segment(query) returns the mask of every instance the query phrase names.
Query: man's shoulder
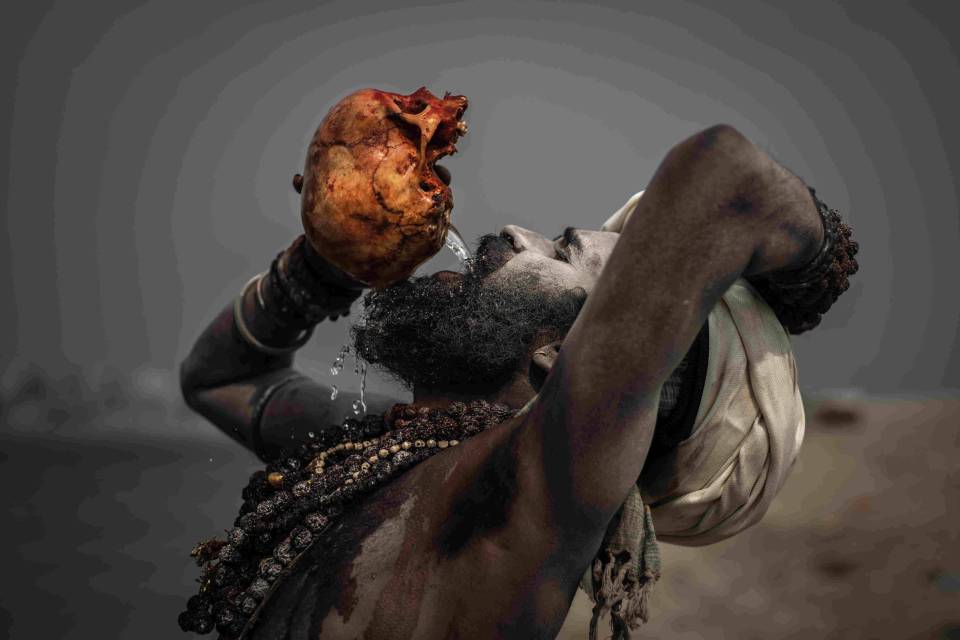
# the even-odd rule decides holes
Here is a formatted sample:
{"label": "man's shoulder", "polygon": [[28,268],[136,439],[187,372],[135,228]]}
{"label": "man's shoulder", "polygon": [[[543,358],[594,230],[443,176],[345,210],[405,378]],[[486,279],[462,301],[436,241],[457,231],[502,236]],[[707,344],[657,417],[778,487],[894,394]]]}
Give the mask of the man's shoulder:
{"label": "man's shoulder", "polygon": [[[371,494],[347,510],[304,551],[274,585],[243,638],[260,640],[283,637],[288,629],[320,629],[326,623],[346,637],[358,630],[357,621],[377,625],[373,610],[393,607],[397,598],[417,599],[416,590],[455,571],[477,575],[480,567],[471,567],[471,562],[484,563],[485,535],[502,528],[511,502],[509,478],[502,476],[504,462],[496,458],[510,426],[503,424],[423,462]],[[444,578],[443,582],[468,588],[471,582],[465,574],[462,580]]]}
{"label": "man's shoulder", "polygon": [[[428,534],[422,527],[431,520],[423,517],[423,497],[425,493],[413,479],[417,475],[415,470],[391,482],[343,512],[333,524],[323,531],[275,582],[243,637],[258,640],[286,637],[289,629],[320,629],[329,616],[340,622],[349,619],[355,610],[362,609],[383,590],[382,580],[389,579],[404,546],[408,547],[409,536]],[[407,558],[413,561],[416,551],[406,548]]]}

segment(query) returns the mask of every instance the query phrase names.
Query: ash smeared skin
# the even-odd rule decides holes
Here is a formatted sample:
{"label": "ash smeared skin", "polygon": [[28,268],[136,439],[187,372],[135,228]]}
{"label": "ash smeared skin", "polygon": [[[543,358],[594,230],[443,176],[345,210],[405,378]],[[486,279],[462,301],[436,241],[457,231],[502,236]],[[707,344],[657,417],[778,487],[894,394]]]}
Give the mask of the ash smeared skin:
{"label": "ash smeared skin", "polygon": [[[411,514],[416,512],[417,495],[412,495],[409,499],[400,504],[396,512],[386,519],[362,541],[358,554],[349,567],[350,573],[349,582],[358,590],[372,593],[381,592],[393,576],[385,568],[403,560],[403,549],[396,544],[396,539],[409,538],[405,533],[410,523]],[[327,612],[321,623],[319,637],[361,637],[370,624],[370,620],[376,615],[378,604],[374,598],[360,597],[359,601],[354,597],[347,607],[339,606]]]}
{"label": "ash smeared skin", "polygon": [[[397,541],[416,539],[423,519],[423,505],[418,493],[405,488],[405,480],[401,479],[396,484],[385,487],[376,501],[349,514],[345,514],[341,522],[324,532],[321,539],[300,556],[287,577],[278,583],[270,601],[277,604],[266,608],[243,635],[244,640],[271,640],[287,637],[288,630],[297,630],[290,637],[307,638],[330,637],[362,637],[374,613],[375,603],[393,576],[386,568],[399,561],[404,548]],[[422,561],[422,550],[414,555]]]}
{"label": "ash smeared skin", "polygon": [[466,97],[446,95],[439,99],[423,87],[408,96],[369,88],[352,93],[332,108],[316,132],[310,146],[303,177],[301,218],[308,238],[318,252],[349,275],[370,286],[383,287],[404,278],[442,248],[454,202],[450,188],[435,171],[436,160],[456,152],[456,140],[466,132],[466,124],[460,120],[467,107]]}

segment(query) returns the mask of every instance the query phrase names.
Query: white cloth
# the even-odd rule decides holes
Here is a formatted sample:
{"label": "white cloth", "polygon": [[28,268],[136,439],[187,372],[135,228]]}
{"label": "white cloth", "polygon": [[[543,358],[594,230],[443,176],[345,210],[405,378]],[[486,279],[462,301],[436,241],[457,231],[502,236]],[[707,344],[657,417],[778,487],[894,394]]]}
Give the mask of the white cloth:
{"label": "white cloth", "polygon": [[[735,282],[708,315],[709,351],[706,379],[692,435],[664,456],[648,461],[640,486],[644,502],[650,506],[658,540],[685,545],[705,545],[730,537],[760,520],[781,488],[802,444],[805,425],[803,405],[797,382],[797,369],[789,339],[772,310],[745,280]],[[637,205],[643,192],[637,193],[603,225],[602,229],[619,232]]]}
{"label": "white cloth", "polygon": [[619,233],[628,219],[635,209],[644,192],[643,190],[632,195],[623,206],[611,215],[601,227],[601,231],[609,231]]}

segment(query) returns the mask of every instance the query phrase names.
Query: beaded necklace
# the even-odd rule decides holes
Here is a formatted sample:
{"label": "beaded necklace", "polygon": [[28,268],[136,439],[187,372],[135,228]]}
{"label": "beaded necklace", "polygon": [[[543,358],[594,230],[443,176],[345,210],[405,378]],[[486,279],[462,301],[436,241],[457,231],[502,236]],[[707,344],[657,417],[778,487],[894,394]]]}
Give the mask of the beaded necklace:
{"label": "beaded necklace", "polygon": [[182,630],[208,634],[215,628],[227,637],[238,637],[266,598],[273,585],[285,574],[298,557],[343,513],[344,509],[419,463],[509,418],[515,413],[505,405],[476,400],[470,403],[455,402],[442,410],[398,404],[381,416],[368,416],[360,420],[351,419],[282,455],[279,460],[254,473],[243,492],[244,504],[225,540],[213,539],[199,543],[191,553],[202,568],[199,594],[192,596],[178,619]]}

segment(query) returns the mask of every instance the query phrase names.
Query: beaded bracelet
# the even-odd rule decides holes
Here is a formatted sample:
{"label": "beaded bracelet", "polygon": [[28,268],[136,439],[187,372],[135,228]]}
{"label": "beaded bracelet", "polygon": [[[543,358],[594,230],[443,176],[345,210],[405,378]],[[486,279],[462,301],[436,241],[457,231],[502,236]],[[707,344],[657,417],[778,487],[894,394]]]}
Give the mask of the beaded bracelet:
{"label": "beaded bracelet", "polygon": [[824,313],[828,311],[841,294],[849,288],[849,277],[858,271],[858,264],[854,257],[859,249],[859,244],[851,239],[852,231],[842,220],[838,212],[831,209],[816,196],[815,188],[807,187],[823,224],[824,240],[816,256],[801,268],[790,271],[779,272],[750,281],[772,308],[787,330],[794,335],[811,329],[818,325]]}
{"label": "beaded bracelet", "polygon": [[262,304],[259,292],[259,284],[265,274],[260,274],[250,279],[244,287],[240,295],[235,298],[233,312],[234,323],[240,335],[247,344],[262,353],[272,356],[279,356],[286,355],[295,351],[304,345],[310,339],[314,330],[313,326],[303,329],[298,337],[290,345],[276,346],[268,345],[259,340],[252,332],[247,325],[243,315],[243,302],[252,284],[258,287],[258,304]]}
{"label": "beaded bracelet", "polygon": [[831,209],[816,196],[815,189],[808,187],[811,196],[822,222],[824,233],[823,242],[816,256],[805,265],[799,269],[772,274],[769,280],[776,288],[787,289],[804,289],[818,284],[826,273],[830,269],[834,259],[833,251],[841,234],[840,226],[842,222],[838,212]]}
{"label": "beaded bracelet", "polygon": [[329,316],[346,315],[351,305],[362,293],[362,288],[353,289],[326,282],[311,268],[305,255],[305,237],[299,236],[289,250],[280,253],[271,264],[270,273],[270,281],[279,295],[275,296],[278,307],[277,312],[284,318],[307,324],[315,324]]}

